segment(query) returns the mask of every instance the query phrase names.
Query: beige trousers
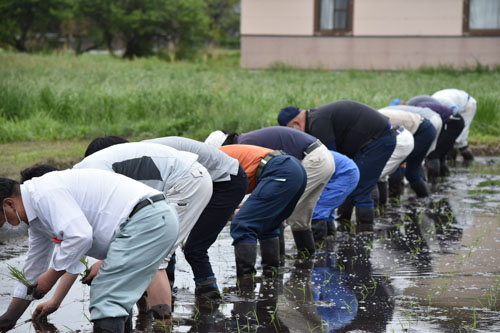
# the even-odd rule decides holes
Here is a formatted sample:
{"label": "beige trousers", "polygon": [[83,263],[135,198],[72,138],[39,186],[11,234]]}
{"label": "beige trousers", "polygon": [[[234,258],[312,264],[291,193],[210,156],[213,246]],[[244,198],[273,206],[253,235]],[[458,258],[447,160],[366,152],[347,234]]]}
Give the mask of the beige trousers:
{"label": "beige trousers", "polygon": [[315,206],[325,186],[329,181],[335,170],[335,165],[333,157],[329,150],[323,144],[310,153],[306,155],[302,161],[302,164],[305,169],[307,176],[307,184],[304,192],[297,204],[291,216],[284,222],[289,225],[293,231],[298,231],[311,229],[311,220]]}

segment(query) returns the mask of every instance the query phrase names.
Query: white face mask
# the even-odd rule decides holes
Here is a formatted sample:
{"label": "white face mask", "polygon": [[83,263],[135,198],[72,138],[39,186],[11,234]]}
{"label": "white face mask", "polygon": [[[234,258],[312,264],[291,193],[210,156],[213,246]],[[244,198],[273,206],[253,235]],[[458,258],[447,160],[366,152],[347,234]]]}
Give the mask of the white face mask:
{"label": "white face mask", "polygon": [[[5,207],[6,206],[2,205],[4,217],[5,219],[5,223],[11,224],[9,223],[8,222],[7,217],[5,211]],[[21,222],[23,222],[20,217],[17,210],[15,208],[16,215],[18,219],[20,225],[24,224]]]}

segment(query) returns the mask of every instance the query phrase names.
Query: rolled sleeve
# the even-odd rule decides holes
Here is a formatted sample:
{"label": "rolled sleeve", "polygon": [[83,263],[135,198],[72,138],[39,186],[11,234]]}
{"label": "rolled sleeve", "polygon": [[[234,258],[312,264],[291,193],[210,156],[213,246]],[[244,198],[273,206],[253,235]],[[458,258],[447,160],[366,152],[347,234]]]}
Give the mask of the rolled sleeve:
{"label": "rolled sleeve", "polygon": [[40,219],[46,221],[47,226],[58,239],[62,240],[61,244],[58,250],[54,253],[52,261],[52,267],[57,271],[65,270],[72,274],[78,274],[84,270],[84,265],[80,263],[80,258],[85,255],[92,246],[93,238],[93,229],[80,207],[70,193],[62,189],[50,191],[50,195],[45,195],[39,202]]}

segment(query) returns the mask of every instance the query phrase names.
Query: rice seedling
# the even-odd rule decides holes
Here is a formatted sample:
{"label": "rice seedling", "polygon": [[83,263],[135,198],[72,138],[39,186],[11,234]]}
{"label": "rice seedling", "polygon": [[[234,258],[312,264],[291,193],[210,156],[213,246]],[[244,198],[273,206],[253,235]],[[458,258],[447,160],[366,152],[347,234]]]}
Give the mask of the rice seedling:
{"label": "rice seedling", "polygon": [[81,281],[85,280],[90,273],[90,269],[88,260],[86,256],[83,256],[80,260],[80,261],[85,267],[85,271],[80,274],[81,278]]}
{"label": "rice seedling", "polygon": [[10,278],[19,282],[26,286],[28,289],[33,287],[26,277],[24,271],[22,271],[11,265],[7,265],[8,267]]}

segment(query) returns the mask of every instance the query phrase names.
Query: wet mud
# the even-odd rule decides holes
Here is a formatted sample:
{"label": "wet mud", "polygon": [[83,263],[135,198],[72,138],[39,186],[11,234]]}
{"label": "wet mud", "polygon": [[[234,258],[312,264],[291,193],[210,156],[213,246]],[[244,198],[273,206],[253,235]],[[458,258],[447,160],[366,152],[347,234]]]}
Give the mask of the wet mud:
{"label": "wet mud", "polygon": [[[134,313],[134,325],[137,332],[400,332],[500,332],[500,158],[478,158],[473,169],[459,165],[453,169],[450,177],[434,186],[432,197],[418,201],[408,190],[399,202],[388,205],[377,221],[374,231],[353,233],[341,232],[327,238],[312,259],[304,259],[296,255],[292,235],[287,228],[285,262],[279,273],[272,277],[261,277],[259,263],[255,280],[243,285],[236,285],[234,255],[228,228],[225,228],[209,252],[219,286],[223,291],[223,300],[218,303],[196,302],[194,295],[194,284],[189,266],[183,258],[181,251],[177,251],[177,261],[172,326],[159,327],[148,317]],[[91,332],[88,309],[89,287],[76,283],[57,312],[49,316],[49,323],[35,324],[28,321],[38,302],[33,303],[12,332]],[[14,284],[6,275],[8,263],[21,269],[27,247],[26,230],[9,230],[0,232],[0,313],[4,312],[10,300]]]}

